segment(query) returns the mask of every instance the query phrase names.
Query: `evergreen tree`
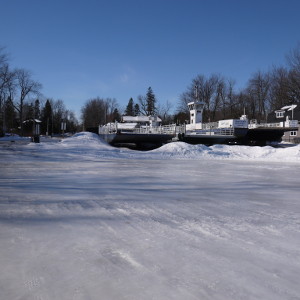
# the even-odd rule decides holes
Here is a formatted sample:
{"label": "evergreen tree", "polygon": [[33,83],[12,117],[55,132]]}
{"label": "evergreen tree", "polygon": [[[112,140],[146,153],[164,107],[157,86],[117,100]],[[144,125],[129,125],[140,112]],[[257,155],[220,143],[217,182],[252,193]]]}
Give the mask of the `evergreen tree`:
{"label": "evergreen tree", "polygon": [[35,119],[39,119],[40,117],[40,103],[38,99],[35,101],[34,110],[34,117]]}
{"label": "evergreen tree", "polygon": [[149,87],[146,96],[147,113],[148,116],[155,115],[156,111],[156,99],[151,87]]}
{"label": "evergreen tree", "polygon": [[132,98],[130,98],[128,102],[128,104],[125,111],[125,115],[132,116],[134,115],[134,103]]}
{"label": "evergreen tree", "polygon": [[114,123],[114,121],[116,121],[120,122],[121,120],[121,116],[117,108],[115,108],[113,112],[112,118]]}
{"label": "evergreen tree", "polygon": [[134,114],[132,115],[137,116],[140,114],[140,108],[138,103],[137,102],[134,106]]}
{"label": "evergreen tree", "polygon": [[42,120],[41,127],[41,132],[44,134],[52,135],[52,108],[51,104],[49,100],[47,100],[43,109],[42,108],[41,122]]}
{"label": "evergreen tree", "polygon": [[24,119],[23,121],[27,120],[34,119],[35,112],[34,111],[34,107],[33,103],[25,103],[23,106],[23,113]]}
{"label": "evergreen tree", "polygon": [[15,111],[13,103],[10,97],[9,96],[5,103],[4,118],[5,119],[4,123],[5,123],[3,127],[5,127],[5,131],[13,131],[17,126],[16,118],[17,119],[16,111]]}

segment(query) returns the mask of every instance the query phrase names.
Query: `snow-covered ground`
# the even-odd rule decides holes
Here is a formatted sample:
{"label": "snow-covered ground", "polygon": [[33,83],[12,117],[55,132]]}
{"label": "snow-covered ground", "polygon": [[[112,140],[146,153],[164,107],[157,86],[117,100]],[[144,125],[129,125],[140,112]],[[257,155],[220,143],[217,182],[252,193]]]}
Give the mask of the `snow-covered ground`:
{"label": "snow-covered ground", "polygon": [[105,299],[181,299],[273,299],[300,299],[300,179],[300,146],[283,148],[234,146],[217,146],[189,145],[181,142],[169,144],[152,151],[143,152],[112,148],[90,133],[80,133],[59,143],[0,144],[0,299]]}

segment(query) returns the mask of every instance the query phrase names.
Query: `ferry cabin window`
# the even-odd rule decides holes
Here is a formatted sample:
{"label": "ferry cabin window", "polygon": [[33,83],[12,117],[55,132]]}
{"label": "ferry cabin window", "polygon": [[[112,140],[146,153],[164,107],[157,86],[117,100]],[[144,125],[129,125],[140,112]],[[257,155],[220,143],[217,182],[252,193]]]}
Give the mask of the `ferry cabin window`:
{"label": "ferry cabin window", "polygon": [[290,134],[290,136],[296,136],[297,134],[297,132],[295,131],[291,131]]}
{"label": "ferry cabin window", "polygon": [[284,111],[276,111],[276,118],[280,118],[284,117]]}

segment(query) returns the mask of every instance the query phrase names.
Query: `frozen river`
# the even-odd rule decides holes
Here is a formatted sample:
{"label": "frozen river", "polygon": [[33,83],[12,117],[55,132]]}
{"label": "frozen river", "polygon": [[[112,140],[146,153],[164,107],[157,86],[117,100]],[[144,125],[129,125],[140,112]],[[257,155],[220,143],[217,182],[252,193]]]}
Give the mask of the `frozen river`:
{"label": "frozen river", "polygon": [[0,148],[0,287],[1,299],[147,299],[279,299],[300,299],[300,209],[299,150],[294,151],[294,158],[283,163],[279,158],[282,149],[270,150],[273,160],[268,158],[265,149],[258,148],[249,160],[248,154],[254,148],[220,146],[214,149],[215,160],[210,152],[203,155],[203,147],[179,145],[148,152],[137,152],[121,149],[115,149],[95,141],[95,136],[82,136],[65,143],[19,145]]}

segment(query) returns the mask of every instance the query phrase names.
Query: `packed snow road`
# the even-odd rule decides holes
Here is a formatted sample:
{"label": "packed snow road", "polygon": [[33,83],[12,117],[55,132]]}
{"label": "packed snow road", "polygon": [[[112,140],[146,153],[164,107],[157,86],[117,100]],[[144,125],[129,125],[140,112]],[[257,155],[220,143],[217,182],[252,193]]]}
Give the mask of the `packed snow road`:
{"label": "packed snow road", "polygon": [[191,146],[183,143],[168,145],[154,151],[140,152],[113,148],[100,142],[96,137],[90,134],[81,134],[62,143],[46,144],[14,145],[0,149],[0,263],[1,267],[0,280],[1,299],[166,299],[300,299],[300,255],[299,148],[282,149],[217,146],[213,147]]}

